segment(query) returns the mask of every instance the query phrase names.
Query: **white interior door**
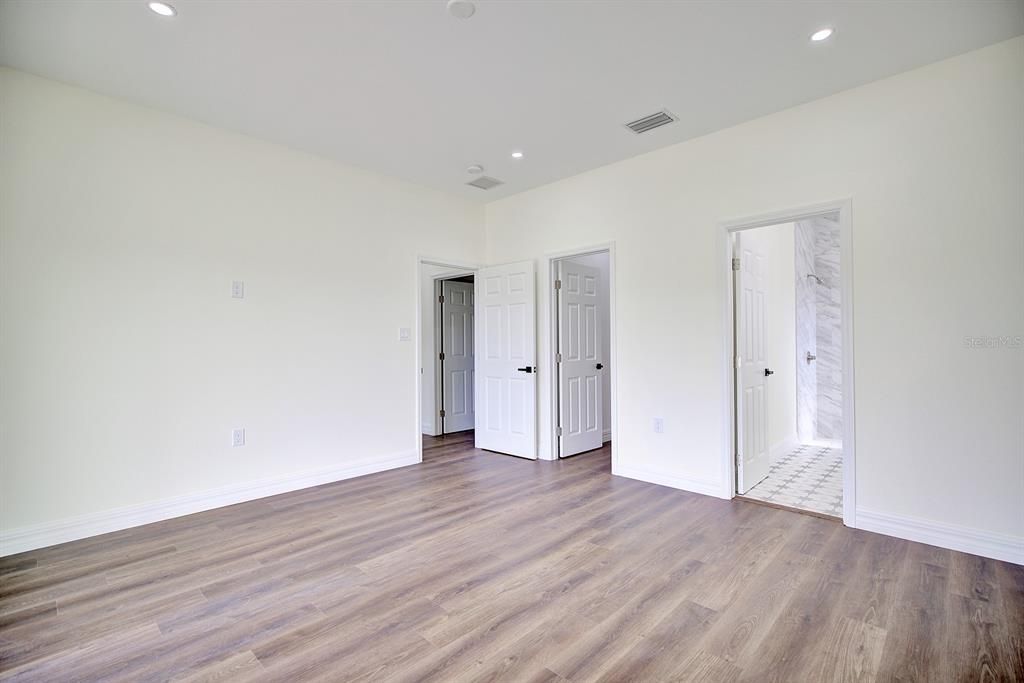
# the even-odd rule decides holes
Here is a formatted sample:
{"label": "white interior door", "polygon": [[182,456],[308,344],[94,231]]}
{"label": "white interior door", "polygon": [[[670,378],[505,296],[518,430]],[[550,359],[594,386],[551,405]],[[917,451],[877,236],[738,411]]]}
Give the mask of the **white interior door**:
{"label": "white interior door", "polygon": [[482,268],[475,278],[476,340],[475,366],[477,422],[475,436],[476,447],[533,459],[537,457],[536,432],[536,376],[535,299],[535,278],[533,261]]}
{"label": "white interior door", "polygon": [[754,240],[743,241],[740,233],[735,233],[735,254],[739,259],[738,271],[734,266],[736,300],[735,329],[737,398],[736,403],[737,425],[737,481],[739,494],[745,493],[767,476],[770,468],[769,455],[766,386],[768,375],[766,352],[766,317],[767,313],[766,260],[764,252],[756,246]]}
{"label": "white interior door", "polygon": [[473,328],[474,310],[474,283],[444,280],[442,284],[442,367],[443,417],[444,433],[450,433],[472,429],[475,425],[473,376],[474,372],[474,332]]}
{"label": "white interior door", "polygon": [[603,438],[601,323],[606,312],[599,307],[600,269],[562,260],[559,264],[558,316],[559,425],[561,429],[559,456],[564,457],[602,447]]}

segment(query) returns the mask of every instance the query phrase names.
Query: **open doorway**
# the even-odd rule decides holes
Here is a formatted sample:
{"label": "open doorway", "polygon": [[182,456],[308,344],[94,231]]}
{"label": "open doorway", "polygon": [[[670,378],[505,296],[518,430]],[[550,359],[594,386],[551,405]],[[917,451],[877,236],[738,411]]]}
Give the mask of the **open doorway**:
{"label": "open doorway", "polygon": [[439,350],[434,358],[437,396],[435,402],[439,407],[440,436],[473,430],[475,426],[473,387],[474,383],[474,275],[435,279],[435,305],[437,325],[436,340]]}
{"label": "open doorway", "polygon": [[443,444],[446,450],[456,440],[477,449],[537,460],[537,398],[535,262],[527,261],[476,268],[456,266],[417,257],[419,281],[416,338],[419,347],[417,427],[422,455]]}
{"label": "open doorway", "polygon": [[793,220],[763,221],[727,228],[731,278],[732,364],[733,496],[832,517],[852,518],[853,465],[852,420],[852,353],[846,342],[851,339],[848,291],[841,207],[793,216]]}
{"label": "open doorway", "polygon": [[475,424],[474,395],[474,272],[466,269],[425,262],[420,264],[420,367],[421,386],[420,403],[422,444],[425,452],[443,444],[450,445],[456,441],[472,443]]}
{"label": "open doorway", "polygon": [[554,376],[552,382],[553,452],[556,458],[564,458],[599,451],[612,441],[611,303],[611,254],[607,248],[551,259],[552,292],[551,321]]}

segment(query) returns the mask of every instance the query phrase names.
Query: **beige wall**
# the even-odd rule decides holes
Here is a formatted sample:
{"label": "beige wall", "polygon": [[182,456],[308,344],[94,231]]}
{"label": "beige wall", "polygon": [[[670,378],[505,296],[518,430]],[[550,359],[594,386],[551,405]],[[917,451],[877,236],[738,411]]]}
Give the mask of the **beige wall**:
{"label": "beige wall", "polygon": [[[483,208],[439,193],[7,69],[0,70],[3,113],[0,131],[0,318],[2,322],[0,420],[0,528],[4,531],[170,499],[175,513],[213,491],[223,501],[238,495],[267,493],[281,480],[298,485],[416,460],[416,376],[420,355],[414,341],[399,342],[399,327],[414,328],[418,307],[416,254],[424,252],[470,262],[481,261]],[[232,449],[229,436],[233,427],[245,427],[247,445]],[[245,281],[245,299],[230,298],[231,280]]]}
{"label": "beige wall", "polygon": [[[502,263],[609,241],[616,243],[618,473],[720,495],[729,490],[724,467],[728,441],[725,402],[723,237],[719,221],[852,197],[858,519],[888,515],[923,528],[936,524],[1021,550],[1024,531],[1024,348],[967,348],[965,336],[1024,335],[1024,38],[1018,38],[684,143],[624,161],[487,205],[488,262]],[[542,391],[539,412],[544,435],[549,411]],[[653,433],[651,419],[664,416],[664,434]],[[549,334],[541,318],[540,340]]]}

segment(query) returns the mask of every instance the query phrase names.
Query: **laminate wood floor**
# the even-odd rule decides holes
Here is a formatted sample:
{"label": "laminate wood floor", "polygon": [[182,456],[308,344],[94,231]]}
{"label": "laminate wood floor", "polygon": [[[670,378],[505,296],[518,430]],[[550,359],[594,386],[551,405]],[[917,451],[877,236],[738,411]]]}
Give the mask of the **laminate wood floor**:
{"label": "laminate wood floor", "polygon": [[844,528],[837,522],[740,501],[725,501],[611,476],[608,449],[556,463],[534,462],[474,450],[468,433],[429,441],[425,463],[0,559],[0,679],[42,681],[147,680],[374,681],[1008,681],[1024,679],[1024,567]]}

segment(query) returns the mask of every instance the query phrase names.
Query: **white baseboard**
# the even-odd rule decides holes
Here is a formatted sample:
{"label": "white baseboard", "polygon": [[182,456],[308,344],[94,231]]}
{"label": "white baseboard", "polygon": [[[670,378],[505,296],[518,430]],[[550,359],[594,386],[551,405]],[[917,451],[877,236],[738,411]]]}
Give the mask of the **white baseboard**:
{"label": "white baseboard", "polygon": [[613,466],[612,474],[660,485],[723,499],[721,482],[713,482],[674,475],[633,467]]}
{"label": "white baseboard", "polygon": [[870,511],[859,508],[856,511],[856,526],[860,529],[945,548],[1018,564],[1024,564],[1024,538],[927,520]]}
{"label": "white baseboard", "polygon": [[186,494],[158,501],[119,508],[16,529],[0,531],[0,556],[4,556],[129,528],[221,507],[418,463],[420,458],[416,452],[363,461],[337,467],[231,485],[192,494]]}
{"label": "white baseboard", "polygon": [[607,443],[611,441],[611,437],[612,433],[610,428],[603,430],[602,443]]}

